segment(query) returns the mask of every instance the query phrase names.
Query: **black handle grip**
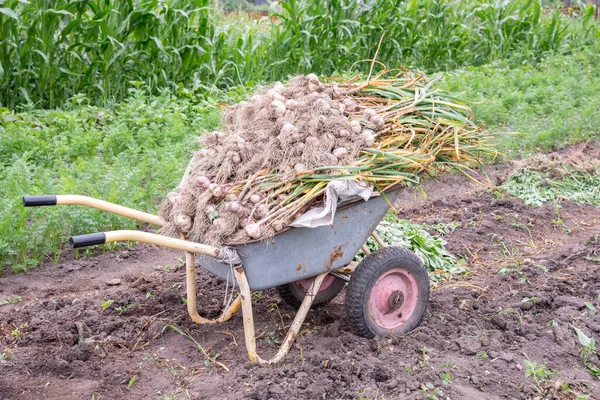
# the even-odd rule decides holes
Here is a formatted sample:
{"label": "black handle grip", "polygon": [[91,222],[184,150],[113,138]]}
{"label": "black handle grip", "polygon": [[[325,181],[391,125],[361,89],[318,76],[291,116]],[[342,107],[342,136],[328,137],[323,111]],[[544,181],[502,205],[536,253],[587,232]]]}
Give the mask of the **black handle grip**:
{"label": "black handle grip", "polygon": [[42,206],[55,206],[57,203],[57,195],[43,195],[41,196],[23,196],[22,200],[25,207]]}
{"label": "black handle grip", "polygon": [[101,244],[105,244],[106,240],[106,235],[102,232],[98,233],[74,236],[69,239],[69,243],[72,248],[81,248]]}

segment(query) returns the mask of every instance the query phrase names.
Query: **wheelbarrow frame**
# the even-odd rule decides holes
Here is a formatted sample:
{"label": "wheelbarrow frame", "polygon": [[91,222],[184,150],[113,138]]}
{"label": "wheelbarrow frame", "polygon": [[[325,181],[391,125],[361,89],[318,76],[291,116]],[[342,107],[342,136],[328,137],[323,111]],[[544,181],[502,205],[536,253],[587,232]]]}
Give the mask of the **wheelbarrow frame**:
{"label": "wheelbarrow frame", "polygon": [[[397,190],[374,198],[366,202],[361,200],[338,208],[332,225],[315,228],[293,228],[279,234],[267,241],[257,241],[233,248],[212,246],[188,241],[184,233],[179,239],[146,232],[131,230],[121,230],[74,236],[70,238],[71,247],[78,248],[121,241],[136,241],[184,251],[186,255],[186,286],[188,314],[196,324],[212,324],[228,321],[241,307],[247,352],[252,363],[271,364],[279,362],[289,351],[324,279],[330,273],[346,281],[357,266],[352,260],[360,249],[369,254],[365,244],[370,235],[381,245],[386,246],[384,242],[374,231],[396,197]],[[263,359],[256,353],[256,342],[251,297],[251,291],[269,288],[312,277],[315,277],[299,308],[282,344],[273,358]],[[197,312],[195,271],[197,254],[201,256],[201,265],[214,274],[237,286],[240,292],[224,309],[218,318],[208,319],[201,317]],[[57,195],[53,196],[23,196],[23,206],[81,205],[101,210],[158,226],[162,226],[166,223],[158,216],[90,197],[75,195]]]}

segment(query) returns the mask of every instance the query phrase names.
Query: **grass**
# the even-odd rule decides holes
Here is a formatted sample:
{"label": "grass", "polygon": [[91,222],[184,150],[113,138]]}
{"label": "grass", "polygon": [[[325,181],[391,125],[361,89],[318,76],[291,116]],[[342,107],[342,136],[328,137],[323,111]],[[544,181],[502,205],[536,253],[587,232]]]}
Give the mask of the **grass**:
{"label": "grass", "polygon": [[161,335],[168,329],[170,329],[190,340],[194,343],[196,348],[204,357],[204,363],[205,367],[210,367],[213,363],[219,366],[228,372],[230,371],[228,367],[224,364],[216,360],[221,355],[217,353],[210,353],[210,349],[202,346],[192,335],[189,331],[184,331],[180,328],[176,326],[171,324],[167,324],[162,328]]}
{"label": "grass", "polygon": [[71,104],[60,110],[31,110],[17,114],[5,110],[0,112],[0,195],[3,201],[0,207],[0,266],[9,265],[16,271],[38,265],[43,258],[58,263],[63,246],[70,235],[122,228],[136,228],[136,223],[124,218],[94,210],[77,207],[55,207],[40,209],[23,209],[20,196],[27,194],[62,194],[73,193],[87,195],[148,211],[156,211],[161,200],[180,180],[196,138],[204,128],[210,129],[218,125],[220,114],[213,105],[196,106],[184,99],[175,99],[168,95],[149,97],[139,88],[125,102],[106,108],[100,108],[83,104]]}
{"label": "grass", "polygon": [[528,63],[517,67],[510,67],[504,62],[452,72],[446,75],[445,84],[447,89],[454,92],[464,92],[463,96],[477,103],[471,105],[476,115],[477,120],[493,131],[505,133],[499,137],[498,147],[511,158],[522,156],[538,151],[544,151],[591,139],[600,139],[600,82],[597,78],[600,74],[600,55],[592,49],[563,56],[546,57],[534,66]]}

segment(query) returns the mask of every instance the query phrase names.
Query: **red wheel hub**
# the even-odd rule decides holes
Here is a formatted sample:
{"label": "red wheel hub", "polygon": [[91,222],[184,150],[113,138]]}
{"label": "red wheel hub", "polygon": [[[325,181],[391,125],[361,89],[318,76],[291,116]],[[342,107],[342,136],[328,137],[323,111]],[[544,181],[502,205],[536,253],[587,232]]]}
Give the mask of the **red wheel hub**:
{"label": "red wheel hub", "polygon": [[416,308],[418,296],[418,288],[415,278],[408,272],[398,269],[394,269],[388,271],[378,278],[371,291],[368,301],[368,305],[370,313],[376,323],[383,328],[388,329],[398,328],[408,320]]}
{"label": "red wheel hub", "polygon": [[[295,284],[305,293],[307,293],[315,279],[315,277],[310,277],[312,278],[308,278],[296,281]],[[319,289],[319,293],[323,291],[333,283],[335,279],[335,277],[331,275],[326,275]]]}

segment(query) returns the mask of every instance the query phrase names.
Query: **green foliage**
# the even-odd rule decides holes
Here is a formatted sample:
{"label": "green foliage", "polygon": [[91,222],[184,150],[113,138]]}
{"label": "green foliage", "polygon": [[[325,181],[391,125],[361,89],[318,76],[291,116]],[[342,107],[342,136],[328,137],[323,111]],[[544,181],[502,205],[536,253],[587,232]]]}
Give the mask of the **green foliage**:
{"label": "green foliage", "polygon": [[542,381],[546,381],[550,380],[557,371],[552,370],[548,369],[545,363],[539,364],[536,361],[524,360],[523,361],[525,368],[525,376],[529,378],[537,384],[538,384]]}
{"label": "green foliage", "polygon": [[82,194],[156,213],[161,200],[178,184],[192,151],[196,146],[193,140],[206,128],[214,128],[218,123],[221,114],[209,105],[202,107],[193,105],[187,100],[177,100],[167,95],[149,98],[138,88],[123,103],[106,108],[77,104],[66,105],[65,109],[48,111],[32,110],[21,114],[0,109],[0,196],[3,200],[0,206],[0,269],[5,265],[12,265],[15,271],[24,270],[39,263],[46,256],[58,263],[62,249],[70,235],[117,229],[134,229],[139,227],[137,222],[107,213],[83,207],[50,207],[26,209],[22,206],[21,197],[27,194]]}
{"label": "green foliage", "polygon": [[[445,247],[446,243],[442,238],[430,235],[425,229],[428,228],[418,224],[414,224],[409,221],[399,219],[390,213],[379,225],[375,230],[387,244],[393,246],[403,247],[415,253],[423,262],[425,266],[430,272],[430,278],[434,282],[447,277],[447,274],[454,274],[463,272],[466,270],[457,263],[456,257],[448,252]],[[367,247],[373,251],[380,247],[372,237],[367,242]],[[363,259],[364,255],[361,251],[357,257],[357,260]]]}
{"label": "green foliage", "polygon": [[220,16],[211,9],[211,0],[146,0],[142,1],[120,0],[93,1],[3,0],[0,17],[0,103],[12,108],[17,104],[32,102],[39,106],[59,107],[63,101],[81,93],[100,104],[108,100],[126,98],[132,81],[142,81],[156,92],[161,88],[168,88],[175,92],[184,91],[183,87],[201,87],[204,91],[216,84],[231,86],[240,83],[240,72],[248,81],[253,74],[252,70],[243,66],[244,57],[258,61],[253,57],[254,47],[252,39],[255,24],[223,24]]}
{"label": "green foliage", "polygon": [[101,303],[102,311],[104,311],[110,307],[114,302],[114,300],[110,299]]}
{"label": "green foliage", "polygon": [[415,0],[400,2],[393,0],[375,0],[363,2],[336,0],[325,2],[302,0],[293,0],[282,3],[282,10],[274,13],[282,23],[271,25],[271,49],[281,62],[271,72],[271,78],[298,71],[313,70],[328,73],[345,70],[357,60],[371,59],[384,31],[386,35],[379,52],[381,62],[390,65],[404,64],[432,71],[449,70],[466,65],[479,65],[503,58],[536,59],[548,52],[566,49],[571,50],[585,44],[595,43],[599,29],[593,19],[594,7],[586,7],[582,16],[574,20],[564,19],[558,10],[546,16],[538,1],[473,1]]}
{"label": "green foliage", "polygon": [[596,206],[600,206],[600,172],[596,175],[574,170],[568,175],[559,179],[551,179],[548,174],[524,169],[512,175],[510,179],[502,186],[504,190],[514,196],[523,200],[528,205],[540,206],[547,201],[555,202],[562,198],[566,198],[581,204],[590,204]]}
{"label": "green foliage", "polygon": [[[289,0],[271,8],[271,18],[259,21],[225,18],[213,8],[211,0],[116,0],[94,1],[2,0],[0,16],[0,104],[10,107],[31,102],[42,107],[54,107],[81,93],[98,103],[125,98],[132,82],[144,82],[156,93],[163,87],[177,93],[189,94],[189,90],[207,95],[214,86],[229,87],[256,81],[281,80],[292,74],[312,72],[327,75],[348,72],[356,61],[372,59],[384,32],[378,59],[391,66],[405,65],[431,71],[444,71],[470,65],[482,65],[496,60],[509,59],[512,64],[539,60],[552,52],[572,52],[585,46],[596,46],[600,31],[592,6],[582,6],[577,16],[565,17],[557,10],[547,13],[537,0],[520,1],[460,0],[373,0],[361,2],[353,0]],[[358,67],[365,72],[369,64],[361,63]]]}
{"label": "green foliage", "polygon": [[6,353],[2,352],[1,354],[0,352],[0,365],[7,365],[11,362],[9,361],[14,358],[14,354],[12,353]]}
{"label": "green foliage", "polygon": [[16,296],[14,297],[10,297],[10,296],[4,299],[0,299],[0,305],[15,304],[21,301],[21,297]]}
{"label": "green foliage", "polygon": [[[576,333],[579,341],[582,346],[580,354],[582,363],[588,372],[599,380],[600,380],[600,360],[598,357],[598,352],[595,345],[595,340],[593,337],[589,337],[582,331],[578,327],[572,326]],[[597,364],[592,362],[593,357],[597,360]]]}
{"label": "green foliage", "polygon": [[471,106],[475,113],[476,119],[489,129],[498,132],[498,148],[512,158],[555,148],[559,148],[586,140],[600,137],[600,95],[600,82],[597,78],[600,74],[600,55],[593,48],[565,56],[546,57],[537,65],[525,64],[512,67],[503,62],[451,72],[445,75],[445,88],[454,93],[462,92],[464,97],[474,102]]}

